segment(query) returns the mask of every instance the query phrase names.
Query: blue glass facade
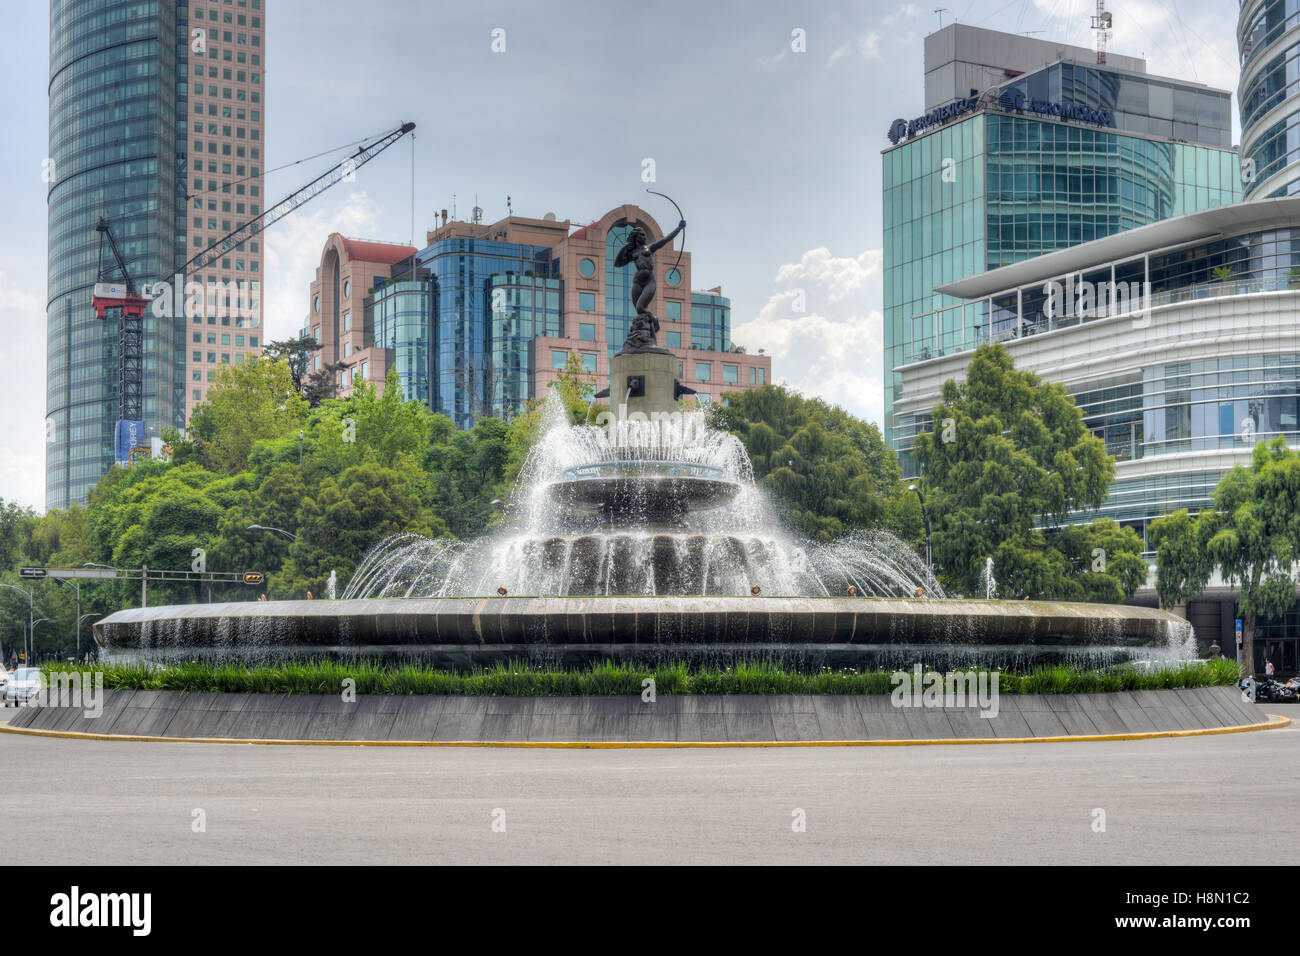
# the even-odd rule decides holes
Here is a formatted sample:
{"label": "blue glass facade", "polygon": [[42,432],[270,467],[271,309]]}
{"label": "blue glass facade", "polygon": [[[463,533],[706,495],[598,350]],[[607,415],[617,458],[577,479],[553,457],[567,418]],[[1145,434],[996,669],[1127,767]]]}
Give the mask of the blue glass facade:
{"label": "blue glass facade", "polygon": [[[58,509],[82,498],[113,461],[113,428],[118,414],[116,388],[116,321],[96,319],[90,296],[99,269],[99,237],[94,228],[99,215],[108,217],[129,268],[138,284],[168,277],[187,258],[185,189],[187,100],[188,4],[181,0],[51,0],[50,15],[49,154],[52,164],[48,195],[47,414],[46,506]],[[164,426],[184,426],[185,318],[161,319],[145,313],[143,407],[146,426],[158,434]]]}
{"label": "blue glass facade", "polygon": [[539,337],[557,338],[563,336],[563,318],[561,310],[561,281],[556,278],[516,276],[495,276],[491,281],[490,310],[490,413],[496,417],[509,417],[519,410],[531,396],[532,369],[531,364],[532,341]]}
{"label": "blue glass facade", "polygon": [[493,363],[494,333],[493,291],[498,291],[497,304],[501,307],[497,322],[500,354],[515,363],[519,349],[508,345],[505,340],[522,341],[525,320],[534,336],[546,334],[547,323],[534,321],[532,302],[524,308],[524,290],[532,300],[540,290],[544,307],[549,285],[527,288],[533,279],[552,279],[558,268],[549,248],[456,236],[436,242],[419,253],[416,260],[431,273],[432,336],[431,407],[452,419],[461,428],[471,427],[477,418],[492,414],[497,397],[508,394],[509,368],[500,376]]}
{"label": "blue glass facade", "polygon": [[[885,423],[889,440],[896,449],[908,448],[918,422],[895,422],[892,410],[898,396],[898,366],[932,357],[937,342],[940,352],[974,347],[989,324],[983,303],[962,301],[933,291],[945,283],[1172,216],[1236,202],[1241,195],[1236,154],[1229,150],[1153,139],[1108,129],[1011,114],[990,108],[884,151]],[[1119,95],[1119,89],[1089,82],[1078,87],[1058,81],[1045,95],[1093,108]],[[1016,81],[1038,96],[1036,75]],[[1053,69],[1043,71],[1043,82],[1049,82]]]}
{"label": "blue glass facade", "polygon": [[432,377],[429,313],[431,297],[429,280],[385,282],[365,303],[365,348],[382,347],[387,351],[386,368],[397,373],[404,398],[430,404]]}

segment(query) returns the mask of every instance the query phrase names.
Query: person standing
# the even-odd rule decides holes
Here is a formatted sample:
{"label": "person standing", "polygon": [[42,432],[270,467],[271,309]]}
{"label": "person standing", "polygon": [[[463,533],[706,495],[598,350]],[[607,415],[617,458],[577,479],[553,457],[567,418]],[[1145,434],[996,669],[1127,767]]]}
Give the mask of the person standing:
{"label": "person standing", "polygon": [[1266,658],[1265,663],[1265,674],[1267,678],[1272,679],[1276,670],[1270,658]]}

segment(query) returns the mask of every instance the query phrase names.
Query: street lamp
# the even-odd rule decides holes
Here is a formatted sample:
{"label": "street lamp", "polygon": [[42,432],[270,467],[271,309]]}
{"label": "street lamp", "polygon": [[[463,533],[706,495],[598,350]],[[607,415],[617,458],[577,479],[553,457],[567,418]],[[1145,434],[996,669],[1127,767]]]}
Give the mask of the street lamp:
{"label": "street lamp", "polygon": [[932,530],[923,494],[918,484],[913,483],[908,486],[910,491],[913,491],[918,497],[920,504],[926,531],[926,560],[928,572],[933,576],[933,569],[931,535]]}
{"label": "street lamp", "polygon": [[48,622],[54,623],[53,619],[47,618],[43,618],[32,621],[32,632],[29,643],[27,665],[32,666],[34,655],[34,626],[39,623]]}
{"label": "street lamp", "polygon": [[25,589],[12,585],[4,584],[0,583],[0,586],[8,588],[26,594],[29,599],[29,617],[28,644],[31,644],[31,632],[34,627],[33,619],[34,615],[34,589]]}
{"label": "street lamp", "polygon": [[292,533],[279,528],[257,524],[251,524],[246,528],[249,530],[255,530],[266,531],[280,534],[292,541],[296,539],[296,535]]}

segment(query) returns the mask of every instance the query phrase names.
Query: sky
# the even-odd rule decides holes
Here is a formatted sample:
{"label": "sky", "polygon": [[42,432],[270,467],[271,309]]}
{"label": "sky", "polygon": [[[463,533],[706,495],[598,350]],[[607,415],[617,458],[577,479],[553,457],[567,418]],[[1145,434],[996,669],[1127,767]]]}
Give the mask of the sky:
{"label": "sky", "polygon": [[[423,236],[442,207],[466,217],[477,201],[489,223],[505,215],[507,195],[516,214],[588,223],[621,203],[639,203],[670,229],[675,211],[646,187],[668,193],[683,208],[697,289],[719,285],[732,302],[733,342],[772,354],[774,380],[879,423],[883,401],[881,154],[891,121],[923,112],[923,36],[953,21],[1091,47],[1092,0],[954,0],[952,9],[898,2],[672,0],[631,5],[602,1],[384,0],[359,7],[343,0],[266,0],[266,196],[281,197],[336,163],[345,153],[296,161],[414,121],[415,144],[400,143],[266,232],[264,315],[267,339],[289,337],[304,325],[310,283],[328,234],[405,242]],[[7,56],[0,61],[7,171],[0,181],[0,407],[6,410],[4,454],[0,456],[0,498],[43,510],[47,187],[41,176],[48,143],[48,3],[24,0],[7,16]],[[1232,0],[1113,0],[1113,52],[1146,57],[1148,71],[1235,91],[1237,3]],[[645,159],[654,160],[655,183],[641,181]]]}

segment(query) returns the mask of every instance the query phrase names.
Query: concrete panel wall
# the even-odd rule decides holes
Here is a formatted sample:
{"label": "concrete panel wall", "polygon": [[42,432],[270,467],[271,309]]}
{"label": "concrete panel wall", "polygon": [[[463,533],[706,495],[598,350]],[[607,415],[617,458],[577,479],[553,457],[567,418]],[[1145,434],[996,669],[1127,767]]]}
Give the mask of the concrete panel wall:
{"label": "concrete panel wall", "polygon": [[770,742],[1049,737],[1223,728],[1260,723],[1260,713],[1233,688],[1214,688],[1070,695],[1000,695],[997,715],[984,717],[977,708],[899,708],[886,695],[728,696],[665,695],[650,704],[636,696],[539,698],[387,696],[361,697],[351,704],[334,695],[269,695],[127,691],[109,691],[101,717],[91,719],[75,708],[25,707],[11,720],[11,727],[80,733],[188,738],[287,740],[530,742]]}

